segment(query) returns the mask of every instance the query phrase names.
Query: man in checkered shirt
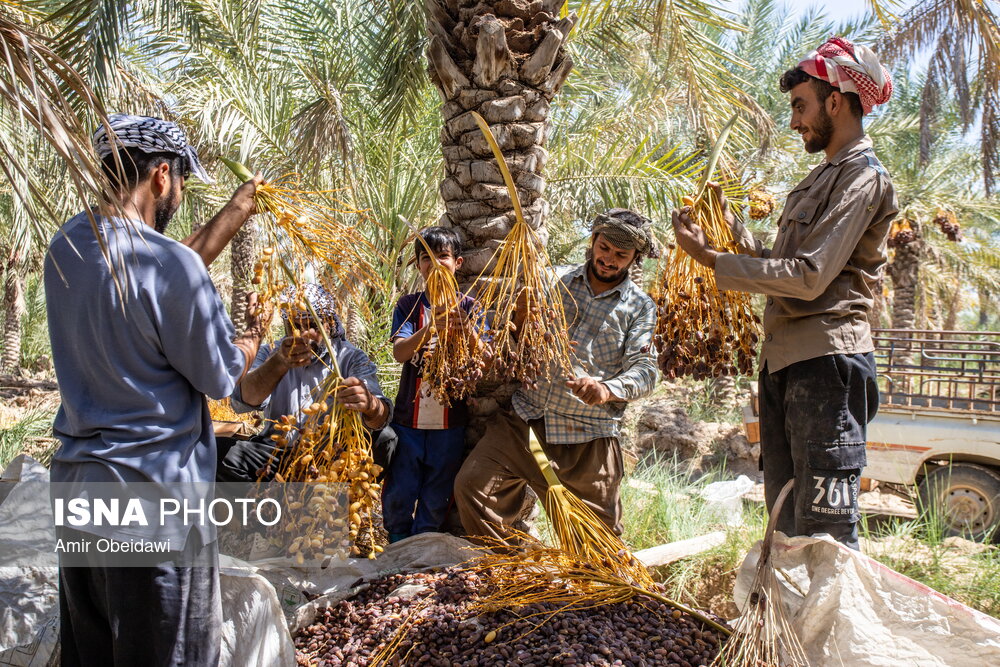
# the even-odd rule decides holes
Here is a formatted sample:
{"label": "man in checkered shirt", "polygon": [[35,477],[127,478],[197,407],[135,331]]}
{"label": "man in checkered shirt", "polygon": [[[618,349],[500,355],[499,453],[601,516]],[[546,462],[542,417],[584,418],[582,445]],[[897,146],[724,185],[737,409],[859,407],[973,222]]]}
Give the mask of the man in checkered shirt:
{"label": "man in checkered shirt", "polygon": [[570,340],[574,342],[574,379],[554,378],[513,394],[512,411],[499,413],[462,466],[455,483],[455,500],[463,526],[469,538],[510,539],[509,528],[521,510],[527,484],[542,498],[547,486],[528,446],[530,429],[537,436],[561,482],[591,507],[614,532],[621,534],[621,505],[619,491],[623,467],[618,428],[627,403],[651,392],[657,379],[657,370],[651,342],[656,316],[654,302],[629,278],[629,268],[656,252],[649,219],[627,209],[613,209],[594,218],[588,260],[560,278],[572,298],[564,298]]}

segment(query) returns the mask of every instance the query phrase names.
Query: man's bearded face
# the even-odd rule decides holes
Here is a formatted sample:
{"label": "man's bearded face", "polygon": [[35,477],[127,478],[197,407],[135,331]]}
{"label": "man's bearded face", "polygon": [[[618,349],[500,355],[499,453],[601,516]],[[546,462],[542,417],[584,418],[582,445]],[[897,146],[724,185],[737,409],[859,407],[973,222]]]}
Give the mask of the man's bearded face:
{"label": "man's bearded face", "polygon": [[587,262],[588,272],[598,281],[606,284],[615,285],[622,281],[628,274],[638,252],[634,249],[623,249],[613,244],[602,234],[597,234],[592,244],[590,257]]}
{"label": "man's bearded face", "polygon": [[172,175],[171,180],[172,185],[170,190],[162,195],[156,200],[154,214],[154,229],[161,234],[164,233],[170,221],[180,206],[182,195],[183,178]]}
{"label": "man's bearded face", "polygon": [[825,100],[820,100],[812,83],[807,81],[799,84],[790,91],[792,112],[790,124],[791,129],[799,132],[803,140],[805,150],[809,153],[815,153],[825,150],[831,141],[834,129],[832,120],[825,108]]}
{"label": "man's bearded face", "polygon": [[817,116],[813,124],[808,127],[807,130],[802,132],[805,150],[811,154],[817,153],[825,150],[830,143],[833,133],[833,127],[832,118],[826,113],[825,105],[819,107]]}

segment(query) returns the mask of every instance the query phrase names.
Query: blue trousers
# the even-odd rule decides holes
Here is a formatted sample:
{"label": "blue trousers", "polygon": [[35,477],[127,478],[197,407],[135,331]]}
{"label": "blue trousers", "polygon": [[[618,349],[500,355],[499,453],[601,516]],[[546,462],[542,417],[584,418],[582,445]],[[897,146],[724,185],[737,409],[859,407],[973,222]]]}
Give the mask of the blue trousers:
{"label": "blue trousers", "polygon": [[398,435],[398,444],[391,460],[382,495],[384,527],[392,535],[411,535],[439,530],[444,522],[453,493],[455,478],[461,465],[465,448],[465,427],[457,427],[441,430],[425,430],[412,428],[393,423],[392,427]]}

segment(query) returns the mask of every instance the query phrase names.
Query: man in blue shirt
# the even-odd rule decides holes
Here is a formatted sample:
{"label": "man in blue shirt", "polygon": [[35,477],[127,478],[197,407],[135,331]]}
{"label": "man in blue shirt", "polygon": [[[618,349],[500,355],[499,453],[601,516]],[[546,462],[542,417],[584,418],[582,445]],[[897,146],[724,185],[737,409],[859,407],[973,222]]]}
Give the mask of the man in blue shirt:
{"label": "man in blue shirt", "polygon": [[[51,241],[44,268],[50,338],[62,402],[53,427],[61,445],[51,464],[51,481],[72,484],[96,482],[151,483],[163,487],[215,481],[215,441],[205,397],[222,398],[230,394],[254,357],[261,335],[259,318],[249,318],[247,331],[239,338],[205,269],[255,210],[253,196],[262,177],[244,183],[212,221],[180,243],[162,234],[180,203],[187,175],[209,180],[179,126],[159,119],[117,114],[109,119],[116,136],[110,137],[102,125],[93,138],[123,217],[97,217],[97,236],[84,212],[67,221]],[[149,567],[60,567],[62,665],[217,664],[220,652],[221,603],[215,546],[208,531],[169,528],[173,552],[198,555],[212,564],[207,567],[181,567],[170,563]]]}

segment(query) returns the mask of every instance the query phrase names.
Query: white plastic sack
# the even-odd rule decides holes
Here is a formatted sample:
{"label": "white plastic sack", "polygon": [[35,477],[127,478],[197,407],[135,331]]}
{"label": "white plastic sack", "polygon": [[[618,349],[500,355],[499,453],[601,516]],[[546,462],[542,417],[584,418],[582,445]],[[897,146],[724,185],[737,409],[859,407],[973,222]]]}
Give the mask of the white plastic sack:
{"label": "white plastic sack", "polygon": [[[252,665],[264,667],[295,665],[294,650],[274,587],[265,578],[248,568],[221,567],[219,571],[223,613],[221,665],[237,667]],[[0,664],[21,667],[43,667],[58,655],[59,614],[58,601],[58,571],[56,567],[0,568]],[[23,528],[16,544],[0,543],[0,551],[31,548],[35,551],[50,549],[54,541],[52,517],[35,512],[27,516],[18,507],[24,502],[22,482],[48,481],[48,471],[35,460],[21,454],[11,463],[0,478],[0,521],[16,521]]]}
{"label": "white plastic sack", "polygon": [[220,570],[220,585],[223,611],[222,644],[220,667],[240,667],[249,666],[274,667],[295,665],[295,652],[274,587],[263,577],[249,569],[225,567]]}
{"label": "white plastic sack", "polygon": [[[19,667],[41,667],[50,663],[58,638],[58,599],[57,576],[55,568],[47,567],[20,568],[0,567],[0,665],[11,665]],[[28,542],[15,545],[0,544],[0,550],[26,548],[32,544],[38,549],[43,543],[37,536],[48,526],[51,532],[51,522],[33,521],[31,516],[26,517],[17,511],[20,495],[17,489],[22,481],[47,481],[49,472],[39,463],[27,455],[18,455],[0,475],[0,521],[18,521],[18,525],[25,525],[24,537]],[[27,526],[27,521],[37,525]]]}
{"label": "white plastic sack", "polygon": [[717,510],[727,525],[736,526],[743,524],[743,516],[741,499],[754,488],[754,481],[745,475],[741,475],[735,480],[714,482],[705,486],[699,493],[709,506]]}
{"label": "white plastic sack", "polygon": [[[968,607],[838,543],[828,536],[789,538],[776,532],[772,552],[773,564],[787,576],[794,586],[782,581],[781,599],[791,626],[795,628],[812,666],[835,665],[893,667],[916,664],[925,667],[980,667],[984,665],[1000,665],[1000,621]],[[744,561],[737,576],[734,599],[742,609],[754,578],[760,547],[758,542]]]}

